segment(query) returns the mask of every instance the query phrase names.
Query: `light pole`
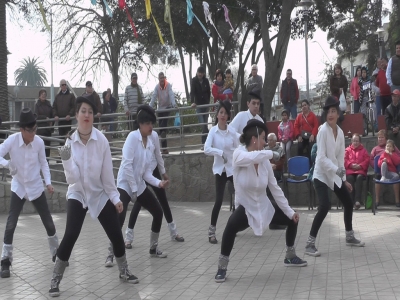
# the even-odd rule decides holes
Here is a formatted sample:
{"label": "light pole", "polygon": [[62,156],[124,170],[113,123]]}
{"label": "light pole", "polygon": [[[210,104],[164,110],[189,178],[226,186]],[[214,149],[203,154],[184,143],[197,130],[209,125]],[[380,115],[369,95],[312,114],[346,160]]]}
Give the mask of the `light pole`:
{"label": "light pole", "polygon": [[310,101],[309,88],[309,80],[308,59],[308,28],[307,28],[309,17],[309,11],[310,7],[315,3],[311,0],[301,0],[301,1],[298,5],[303,16],[304,25],[305,39],[305,45],[306,65],[306,82],[307,96],[307,100]]}
{"label": "light pole", "polygon": [[383,28],[381,26],[375,33],[378,37],[379,48],[380,58],[382,58],[383,52],[384,38],[384,34],[385,32]]}
{"label": "light pole", "polygon": [[51,86],[50,90],[51,100],[51,104],[53,104],[55,95],[54,94],[53,75],[53,23],[52,12],[50,9],[50,23],[51,21],[50,28],[50,46],[51,54],[50,52],[51,58]]}

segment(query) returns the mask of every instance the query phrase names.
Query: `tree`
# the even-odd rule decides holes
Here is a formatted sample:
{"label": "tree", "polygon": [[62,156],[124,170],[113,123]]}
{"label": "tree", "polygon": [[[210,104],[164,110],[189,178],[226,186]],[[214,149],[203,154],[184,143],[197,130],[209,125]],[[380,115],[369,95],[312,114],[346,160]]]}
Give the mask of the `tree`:
{"label": "tree", "polygon": [[4,96],[0,100],[0,114],[3,121],[9,121],[10,117],[9,116],[8,97],[7,76],[7,56],[8,50],[7,52],[6,25],[6,2],[1,0],[0,5],[0,94]]}
{"label": "tree", "polygon": [[38,58],[32,58],[28,57],[22,61],[22,66],[15,71],[14,73],[16,84],[22,86],[43,86],[47,81],[46,72],[43,68],[39,66]]}

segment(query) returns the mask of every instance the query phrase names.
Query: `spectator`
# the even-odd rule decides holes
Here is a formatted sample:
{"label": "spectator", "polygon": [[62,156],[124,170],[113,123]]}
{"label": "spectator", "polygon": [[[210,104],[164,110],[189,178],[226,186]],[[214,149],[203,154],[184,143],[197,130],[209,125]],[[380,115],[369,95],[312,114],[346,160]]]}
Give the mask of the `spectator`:
{"label": "spectator", "polygon": [[[37,120],[53,119],[53,110],[50,101],[46,100],[47,94],[46,90],[42,89],[39,92],[39,98],[35,105],[34,112],[37,116]],[[53,129],[48,127],[52,126],[52,122],[38,122],[38,128],[36,134],[43,137],[51,137]],[[51,141],[44,138],[45,150],[46,158],[50,157],[50,150]],[[48,128],[39,128],[41,127],[46,127]]]}
{"label": "spectator", "polygon": [[279,140],[282,143],[284,152],[285,155],[287,160],[290,158],[290,152],[294,136],[294,127],[292,122],[288,120],[289,114],[288,110],[283,110],[281,114],[282,118],[281,122],[278,126],[278,134]]}
{"label": "spectator", "polygon": [[350,91],[350,92],[353,97],[354,109],[354,113],[358,113],[360,110],[360,100],[359,102],[360,87],[358,83],[361,77],[361,66],[358,66],[356,70],[356,73],[354,77],[351,82]]}
{"label": "spectator", "polygon": [[315,138],[318,132],[318,120],[316,116],[310,109],[310,105],[308,101],[304,99],[301,103],[302,113],[298,115],[295,121],[294,128],[294,136],[298,141],[298,156],[304,156],[304,150],[306,150],[306,155],[310,160],[311,149],[315,140]]}
{"label": "spectator", "polygon": [[299,97],[299,91],[298,87],[297,82],[296,80],[292,78],[292,70],[288,69],[286,73],[286,79],[282,81],[282,84],[280,94],[281,100],[285,110],[287,110],[290,115],[291,114],[291,119],[296,119],[297,115],[297,105]]}
{"label": "spectator", "polygon": [[86,84],[85,92],[82,95],[83,97],[91,99],[92,102],[96,105],[97,109],[97,114],[95,115],[94,122],[97,126],[98,128],[98,124],[100,121],[99,117],[100,119],[103,110],[101,102],[100,97],[94,89],[91,81],[87,81]]}
{"label": "spectator", "polygon": [[[172,90],[172,86],[167,81],[165,76],[163,72],[160,72],[158,76],[159,82],[156,86],[153,92],[150,104],[149,104],[152,108],[157,98],[158,102],[158,109],[165,110],[171,108],[176,107],[175,96]],[[160,133],[162,149],[162,154],[168,154],[166,135],[168,130],[164,128],[168,127],[168,122],[170,114],[170,111],[165,111],[163,112],[158,112],[157,116],[160,129]]]}
{"label": "spectator", "polygon": [[[67,87],[66,79],[62,79],[60,82],[60,92],[56,96],[53,105],[53,114],[55,121],[58,121],[58,126],[59,136],[65,137],[71,129],[71,121],[70,117],[75,115],[75,96],[71,93]],[[59,118],[65,118],[65,120],[59,120]],[[64,142],[61,142],[60,145],[64,145]]]}
{"label": "spectator", "polygon": [[[373,82],[371,79],[371,88],[372,90],[375,94],[375,101],[377,113],[377,115],[382,115],[382,111],[384,113],[385,110],[382,110],[382,104],[380,95],[380,91],[378,86],[376,86],[376,77],[375,75]],[[376,76],[382,67],[382,59],[380,58],[377,59],[376,68],[373,73],[372,75],[373,77],[375,72],[376,72]],[[389,104],[390,104],[390,99],[389,102],[386,106]]]}
{"label": "spectator", "polygon": [[[386,145],[385,152],[382,153],[379,159],[378,164],[378,165],[381,169],[381,174],[382,176],[380,181],[385,182],[393,181],[397,181],[399,178],[399,174],[398,176],[397,169],[398,165],[400,165],[400,156],[394,151],[395,147],[394,143],[391,139],[387,140]],[[400,204],[396,203],[396,207],[400,207]]]}
{"label": "spectator", "polygon": [[215,79],[212,86],[212,93],[214,100],[214,104],[218,101],[222,101],[226,99],[232,100],[232,96],[233,96],[232,92],[230,93],[224,93],[225,89],[225,81],[224,74],[221,69],[217,69],[215,75]]}
{"label": "spectator", "polygon": [[[192,78],[191,83],[191,90],[190,94],[191,98],[191,107],[196,109],[199,124],[202,124],[202,144],[204,144],[207,138],[208,130],[208,117],[209,107],[197,107],[197,105],[205,105],[210,104],[210,98],[211,94],[209,81],[205,76],[205,68],[201,66],[197,69],[196,77]],[[204,146],[200,149],[204,150]]]}
{"label": "spectator", "polygon": [[360,207],[363,182],[366,178],[369,165],[369,155],[368,153],[361,143],[361,136],[358,134],[353,134],[352,139],[352,144],[346,148],[345,153],[344,164],[346,171],[346,180],[350,183],[352,187],[351,196],[353,202],[353,206],[357,211]]}
{"label": "spectator", "polygon": [[367,115],[366,117],[367,109],[367,104],[369,100],[370,102],[371,96],[371,82],[368,74],[368,70],[365,66],[361,68],[361,77],[359,80],[360,92],[359,96],[360,108],[360,112],[364,114],[364,132],[363,136],[365,136],[367,131]]}
{"label": "spectator", "polygon": [[386,71],[387,84],[390,86],[392,92],[396,89],[400,90],[400,41],[399,39],[396,43],[396,50],[395,54],[389,61]]}
{"label": "spectator", "polygon": [[251,119],[256,119],[262,122],[264,122],[262,118],[258,115],[261,101],[261,97],[258,94],[254,93],[249,93],[248,101],[247,102],[248,110],[246,111],[239,112],[234,118],[230,124],[231,127],[235,129],[237,133],[241,134],[243,133],[243,129],[247,124],[247,122]]}
{"label": "spectator", "polygon": [[138,106],[144,103],[144,97],[143,92],[141,86],[137,84],[138,77],[136,73],[131,73],[131,84],[125,88],[124,105],[124,110],[128,118],[128,130],[130,131],[134,130],[134,126],[133,121],[136,120],[136,114]]}
{"label": "spectator", "polygon": [[277,137],[274,132],[267,135],[267,145],[265,148],[266,150],[270,150],[273,152],[273,156],[270,160],[270,161],[274,174],[275,177],[278,181],[282,179],[283,169],[285,161],[285,156],[284,151],[280,144],[278,143],[277,142]]}
{"label": "spectator", "polygon": [[[102,107],[103,109],[102,114],[110,114],[111,112],[111,106],[110,101],[111,95],[108,91],[104,91],[102,95],[103,101]],[[109,142],[113,136],[109,133],[105,133],[110,131],[110,124],[102,124],[102,131],[103,133],[106,137]],[[105,117],[102,117],[102,119],[101,121],[106,123],[108,122],[112,122],[113,120],[113,118],[109,116]]]}
{"label": "spectator", "polygon": [[[334,74],[331,76],[330,81],[330,85],[331,95],[337,96],[335,94],[335,88],[339,89],[338,97],[339,95],[338,100],[340,100],[340,97],[343,92],[345,99],[347,95],[348,85],[348,81],[346,77],[343,73],[343,72],[342,68],[340,64],[335,64],[334,69]],[[344,112],[342,109],[340,111]]]}
{"label": "spectator", "polygon": [[[111,113],[116,113],[118,109],[118,103],[116,99],[113,96],[110,88],[108,88],[107,91],[110,95],[110,99],[109,101],[110,105]],[[114,124],[110,124],[110,131],[116,131],[117,127],[117,123],[112,123]],[[115,117],[112,117],[111,121],[115,121]]]}
{"label": "spectator", "polygon": [[392,92],[392,103],[386,108],[385,113],[385,118],[386,126],[388,134],[388,137],[394,141],[397,148],[400,148],[400,137],[398,133],[399,133],[400,125],[400,104],[399,106],[400,98],[400,90],[397,89]]}
{"label": "spectator", "polygon": [[[223,88],[224,88],[224,94],[228,94],[228,95],[231,101],[233,96],[233,94],[233,92],[235,88],[234,85],[233,77],[232,73],[230,69],[227,69],[225,72],[225,80]],[[232,95],[229,95],[230,94],[232,94]]]}
{"label": "spectator", "polygon": [[[263,82],[262,76],[258,75],[258,66],[254,63],[251,68],[251,74],[248,80],[247,86],[246,87],[247,93],[255,93],[259,95],[261,95],[262,92]],[[264,106],[261,100],[260,106],[260,110],[259,114],[262,116],[264,112]]]}
{"label": "spectator", "polygon": [[[385,153],[387,138],[387,131],[385,130],[381,130],[377,133],[378,145],[373,148],[371,152],[370,159],[370,165],[373,169],[374,167],[374,160],[376,156],[381,155],[384,151]],[[393,184],[393,188],[395,197],[395,201],[396,203],[400,203],[400,194],[399,196],[400,188],[400,184]],[[376,209],[379,205],[379,198],[381,189],[381,185],[379,184],[375,184],[376,201],[375,205]],[[395,152],[400,155],[400,151],[396,146],[395,148]],[[376,178],[379,179],[381,178]]]}
{"label": "spectator", "polygon": [[381,109],[379,109],[378,104],[377,102],[378,115],[380,115],[385,112],[385,111],[387,107],[391,102],[391,91],[390,87],[387,83],[386,72],[388,64],[388,62],[387,58],[382,58],[381,60],[380,69],[378,72],[375,82],[376,86],[379,88],[380,92],[380,99]]}

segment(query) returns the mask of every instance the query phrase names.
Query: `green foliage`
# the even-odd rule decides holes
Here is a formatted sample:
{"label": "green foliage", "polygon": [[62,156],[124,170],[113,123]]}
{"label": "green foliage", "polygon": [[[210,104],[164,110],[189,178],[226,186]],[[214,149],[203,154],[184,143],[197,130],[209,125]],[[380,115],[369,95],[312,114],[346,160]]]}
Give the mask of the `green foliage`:
{"label": "green foliage", "polygon": [[16,84],[22,86],[44,86],[47,81],[46,72],[39,64],[38,59],[40,58],[32,58],[28,57],[22,61],[22,66],[14,72]]}

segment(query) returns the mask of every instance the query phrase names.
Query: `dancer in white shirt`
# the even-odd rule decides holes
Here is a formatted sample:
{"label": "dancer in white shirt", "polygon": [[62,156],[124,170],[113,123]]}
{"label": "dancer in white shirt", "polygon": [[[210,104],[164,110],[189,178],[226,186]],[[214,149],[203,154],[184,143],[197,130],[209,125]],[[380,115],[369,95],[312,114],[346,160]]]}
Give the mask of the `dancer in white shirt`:
{"label": "dancer in white shirt", "polygon": [[346,171],[344,166],[345,144],[343,130],[336,124],[339,117],[339,103],[334,97],[330,96],[326,100],[325,105],[323,108],[326,115],[326,122],[319,128],[317,139],[317,146],[318,150],[314,168],[313,179],[314,186],[319,202],[319,206],[318,211],[313,221],[309,236],[307,240],[305,254],[316,257],[321,255],[315,246],[315,241],[319,230],[330,208],[329,189],[333,190],[343,205],[344,209],[344,219],[346,234],[346,245],[362,247],[366,244],[355,238],[352,225],[353,205],[350,193],[352,189],[351,184],[346,181]]}
{"label": "dancer in white shirt", "polygon": [[[19,123],[20,132],[10,135],[0,146],[0,165],[9,169],[12,176],[11,187],[11,191],[10,210],[5,228],[4,240],[1,257],[1,278],[6,278],[10,277],[10,269],[13,259],[13,238],[20,213],[26,200],[30,201],[38,212],[48,235],[48,240],[51,256],[54,259],[58,246],[58,239],[52,217],[50,213],[44,191],[42,179],[40,175],[40,170],[42,172],[48,192],[52,194],[55,191],[51,184],[51,178],[48,164],[46,160],[44,141],[41,138],[35,135],[37,130],[36,117],[29,108],[25,108],[21,111]],[[11,160],[7,160],[3,158],[8,153]]]}
{"label": "dancer in white shirt", "polygon": [[[249,227],[253,229],[255,235],[261,236],[268,227],[270,223],[278,225],[287,225],[286,236],[286,253],[284,261],[284,265],[288,267],[299,267],[306,266],[307,262],[297,257],[294,246],[299,218],[299,214],[290,207],[286,198],[277,183],[269,160],[274,156],[271,150],[263,150],[265,146],[265,134],[267,131],[266,125],[262,122],[257,120],[250,120],[245,127],[239,141],[244,145],[239,146],[233,153],[233,176],[235,188],[235,201],[236,209],[229,218],[223,236],[221,246],[221,253],[219,257],[218,271],[215,277],[215,282],[225,282],[227,267],[237,232],[242,231]],[[266,187],[268,187],[277,204],[275,208],[266,195]]]}
{"label": "dancer in white shirt", "polygon": [[246,111],[239,112],[234,118],[230,124],[231,127],[235,129],[237,133],[242,134],[243,130],[243,129],[247,124],[248,121],[252,119],[256,119],[262,122],[264,122],[262,118],[259,116],[260,110],[261,97],[257,93],[251,92],[248,97],[247,105],[249,109]]}
{"label": "dancer in white shirt", "polygon": [[122,212],[123,206],[114,181],[112,159],[108,141],[104,135],[93,126],[94,116],[97,112],[96,106],[90,99],[83,97],[78,97],[76,101],[76,108],[77,130],[67,138],[65,145],[59,149],[68,186],[67,197],[67,217],[65,233],[58,250],[49,292],[50,296],[55,297],[60,296],[59,285],[74,246],[78,238],[86,215],[88,210],[92,218],[97,218],[112,243],[120,273],[118,277],[130,283],[137,283],[139,279],[129,271],[126,259],[124,242],[117,214]]}
{"label": "dancer in white shirt", "polygon": [[234,150],[239,146],[239,139],[240,135],[226,122],[230,120],[232,103],[228,100],[223,101],[219,101],[219,106],[216,115],[216,125],[211,128],[205,143],[204,153],[207,155],[214,156],[213,172],[215,177],[216,198],[211,217],[211,224],[209,227],[208,232],[209,242],[213,244],[217,244],[216,233],[216,226],[223,199],[226,182],[229,181],[233,184],[233,176],[232,159]]}

